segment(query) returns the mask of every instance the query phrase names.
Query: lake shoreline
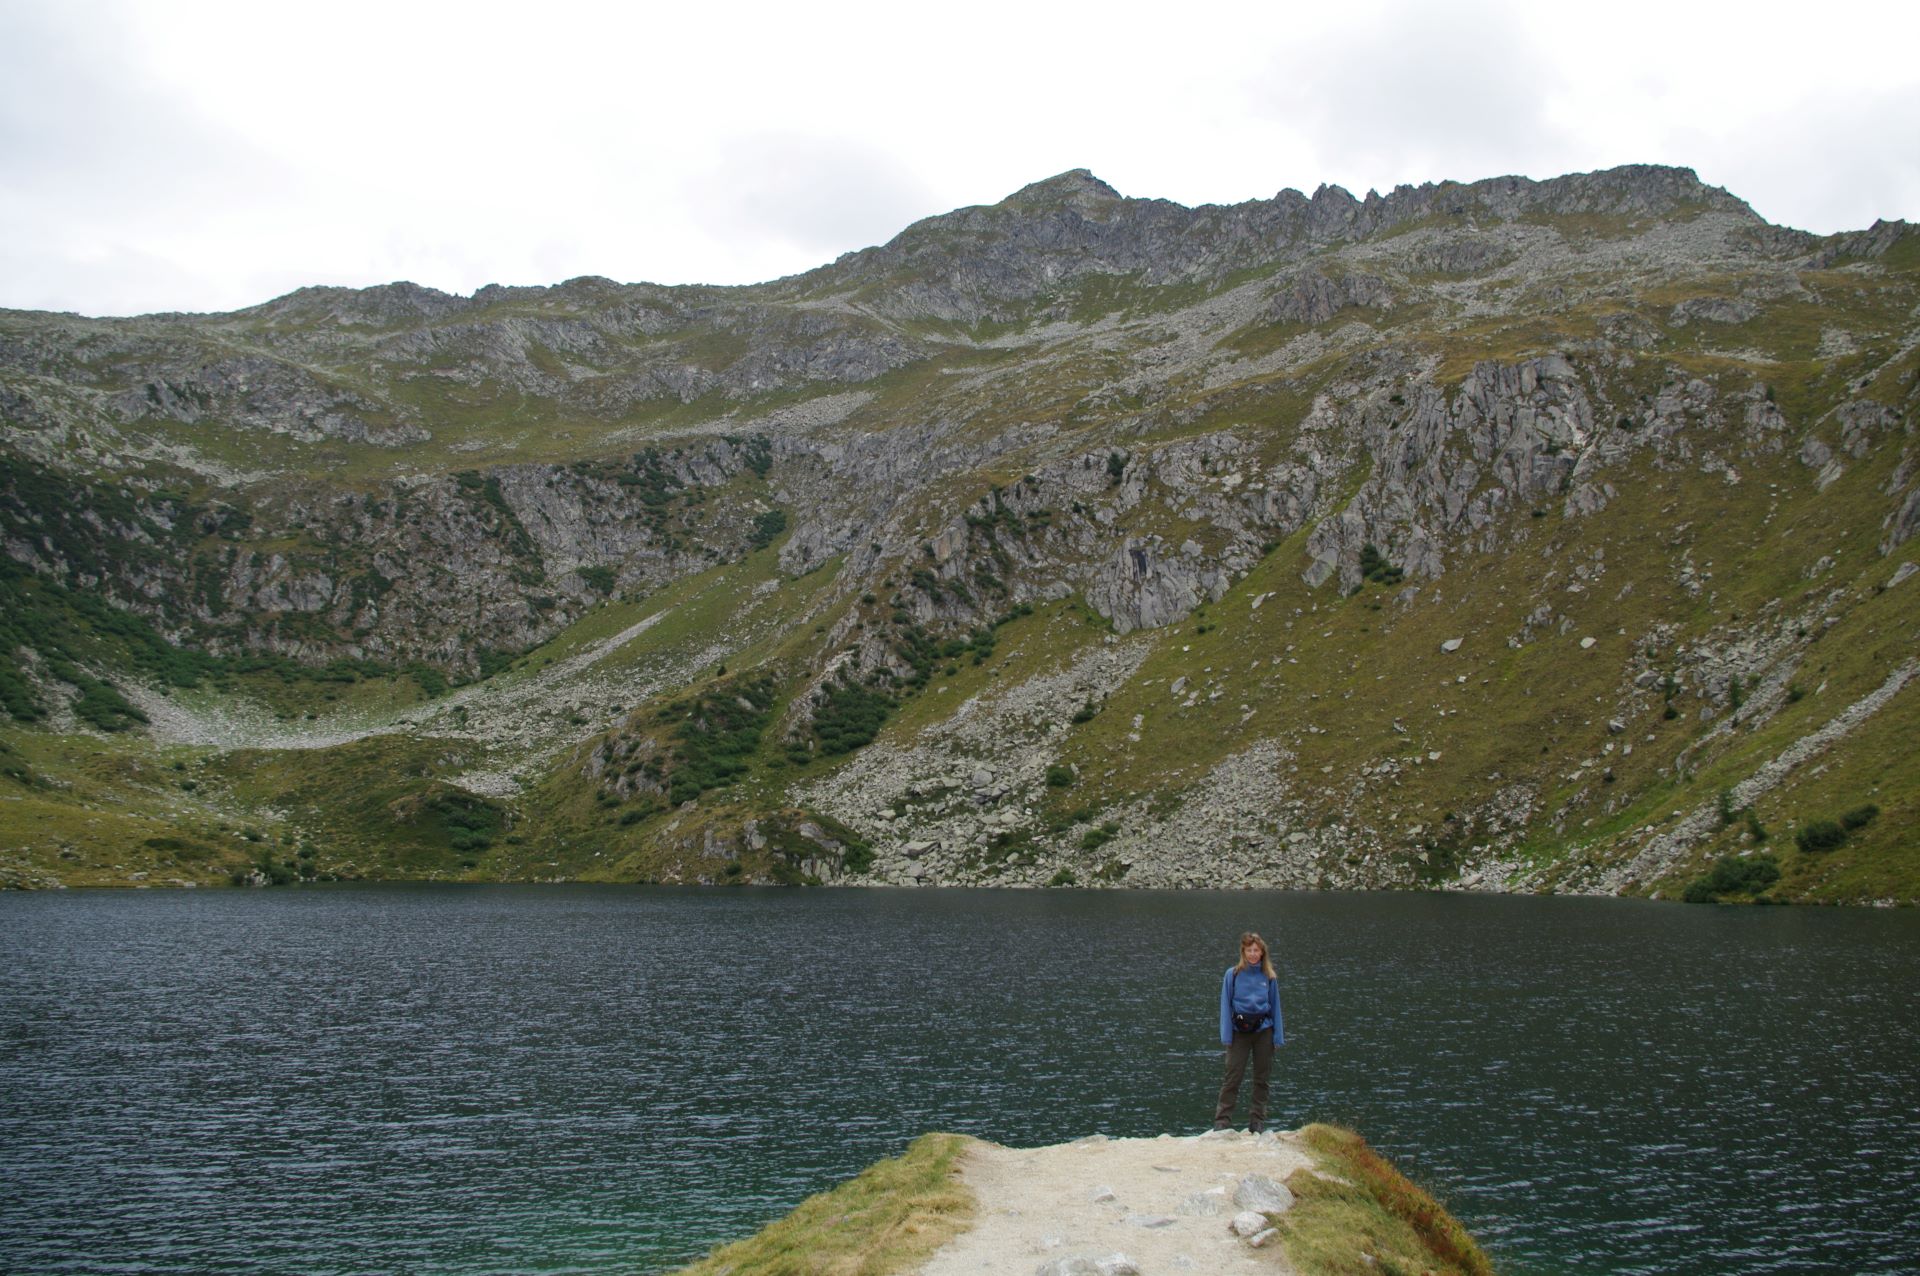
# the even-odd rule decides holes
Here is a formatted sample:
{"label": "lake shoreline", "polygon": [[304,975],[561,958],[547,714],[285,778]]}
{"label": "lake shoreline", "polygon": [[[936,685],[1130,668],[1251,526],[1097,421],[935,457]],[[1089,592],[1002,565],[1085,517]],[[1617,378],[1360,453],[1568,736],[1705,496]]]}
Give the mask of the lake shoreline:
{"label": "lake shoreline", "polygon": [[[1446,884],[1427,887],[1197,886],[1134,886],[1121,883],[1082,883],[1059,885],[1018,881],[920,884],[896,882],[848,882],[793,884],[757,880],[730,882],[633,881],[586,878],[464,879],[409,877],[376,878],[365,877],[287,882],[171,879],[154,882],[142,876],[133,880],[81,882],[0,880],[0,895],[81,892],[304,890],[351,888],[638,888],[720,894],[750,891],[789,893],[846,893],[1003,892],[1021,894],[1070,893],[1105,893],[1132,895],[1280,894],[1335,897],[1365,895],[1553,898],[1699,906],[1676,898],[1595,892],[1510,890]],[[1900,910],[1920,907],[1920,900],[1892,898],[1849,900],[1751,898],[1715,900],[1702,911],[1755,908]]]}

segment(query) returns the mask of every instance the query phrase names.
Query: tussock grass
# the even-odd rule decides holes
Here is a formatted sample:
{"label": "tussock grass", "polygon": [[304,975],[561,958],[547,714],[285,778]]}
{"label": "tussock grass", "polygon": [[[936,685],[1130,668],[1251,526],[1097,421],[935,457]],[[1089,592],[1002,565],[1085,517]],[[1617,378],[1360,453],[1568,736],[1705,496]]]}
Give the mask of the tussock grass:
{"label": "tussock grass", "polygon": [[1276,1218],[1287,1256],[1304,1276],[1345,1276],[1350,1273],[1386,1276],[1438,1273],[1444,1276],[1492,1276],[1494,1268],[1472,1237],[1433,1197],[1406,1178],[1350,1129],[1315,1123],[1301,1130],[1302,1141],[1316,1159],[1320,1170],[1298,1169],[1287,1181],[1297,1199],[1293,1208]]}
{"label": "tussock grass", "polygon": [[909,1271],[969,1225],[978,1202],[959,1179],[959,1159],[972,1140],[960,1135],[933,1133],[918,1138],[900,1157],[882,1160],[840,1186],[806,1199],[790,1214],[750,1238],[723,1247],[682,1271],[682,1276],[882,1276]]}
{"label": "tussock grass", "polygon": [[29,728],[0,727],[0,886],[60,883],[70,886],[126,885],[146,873],[154,883],[185,881],[201,885],[225,884],[232,872],[246,866],[260,847],[242,836],[245,829],[274,831],[277,822],[230,810],[195,750],[157,749],[132,732],[110,736],[62,735]]}

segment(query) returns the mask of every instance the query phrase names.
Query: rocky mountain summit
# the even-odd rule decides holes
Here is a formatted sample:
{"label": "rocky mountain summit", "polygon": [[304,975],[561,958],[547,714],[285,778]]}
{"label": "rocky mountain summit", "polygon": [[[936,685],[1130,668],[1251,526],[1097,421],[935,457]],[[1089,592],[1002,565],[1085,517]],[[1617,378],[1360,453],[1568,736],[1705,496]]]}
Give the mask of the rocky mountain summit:
{"label": "rocky mountain summit", "polygon": [[1825,239],[1775,226],[1687,170],[1637,166],[1590,174],[1403,187],[1358,199],[1336,188],[1200,209],[1123,196],[1081,169],[937,218],[809,273],[746,288],[666,287],[583,278],[546,288],[310,288],[238,313],[107,319],[0,312],[0,538],[7,595],[0,875],[21,882],[364,876],[1049,885],[1448,886],[1864,901],[1915,897],[1916,774],[1897,743],[1914,724],[1915,393],[1920,392],[1920,239],[1900,221]]}

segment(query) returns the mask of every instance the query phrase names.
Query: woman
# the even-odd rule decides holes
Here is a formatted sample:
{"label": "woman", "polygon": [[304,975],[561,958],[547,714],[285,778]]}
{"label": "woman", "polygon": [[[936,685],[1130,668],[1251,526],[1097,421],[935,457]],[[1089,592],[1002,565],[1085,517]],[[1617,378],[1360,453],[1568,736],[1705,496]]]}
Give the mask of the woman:
{"label": "woman", "polygon": [[1274,1047],[1285,1042],[1276,977],[1264,939],[1254,932],[1241,934],[1238,963],[1228,968],[1223,977],[1220,1002],[1220,1039],[1226,1048],[1225,1073],[1214,1118],[1214,1129],[1229,1129],[1249,1056],[1253,1060],[1254,1079],[1249,1111],[1249,1130],[1257,1134],[1264,1128]]}

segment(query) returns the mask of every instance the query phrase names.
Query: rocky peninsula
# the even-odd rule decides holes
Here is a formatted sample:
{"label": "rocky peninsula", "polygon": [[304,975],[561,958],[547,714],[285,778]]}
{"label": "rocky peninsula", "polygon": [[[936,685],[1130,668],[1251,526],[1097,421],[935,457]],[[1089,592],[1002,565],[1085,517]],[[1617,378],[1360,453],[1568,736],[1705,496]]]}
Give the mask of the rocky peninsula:
{"label": "rocky peninsula", "polygon": [[1034,1273],[1038,1276],[1156,1276],[1160,1273],[1325,1273],[1365,1270],[1490,1274],[1487,1257],[1447,1211],[1348,1130],[1316,1123],[1296,1131],[1119,1138],[1095,1135],[1052,1146],[1018,1149],[953,1134],[924,1135],[900,1158],[881,1162],[847,1183],[812,1198],[753,1238],[717,1250],[683,1276],[743,1276],[804,1271],[970,1276],[975,1273]]}

